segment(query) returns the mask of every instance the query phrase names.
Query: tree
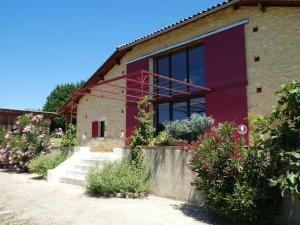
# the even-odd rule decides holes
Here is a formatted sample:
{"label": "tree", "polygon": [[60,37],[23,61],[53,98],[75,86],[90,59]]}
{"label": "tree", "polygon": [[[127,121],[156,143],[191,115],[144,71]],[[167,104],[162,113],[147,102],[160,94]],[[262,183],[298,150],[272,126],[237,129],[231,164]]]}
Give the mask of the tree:
{"label": "tree", "polygon": [[[43,111],[50,112],[55,112],[72,96],[73,92],[81,86],[86,81],[79,81],[81,82],[73,83],[69,83],[57,85],[47,98],[47,100],[43,107]],[[50,131],[54,131],[57,128],[61,128],[65,131],[65,125],[66,121],[64,117],[62,116],[56,116],[52,121],[50,127]]]}
{"label": "tree", "polygon": [[82,82],[73,83],[69,83],[57,85],[47,98],[47,100],[43,107],[43,111],[51,112],[55,112],[72,96],[73,92],[81,86],[85,81],[80,81]]}

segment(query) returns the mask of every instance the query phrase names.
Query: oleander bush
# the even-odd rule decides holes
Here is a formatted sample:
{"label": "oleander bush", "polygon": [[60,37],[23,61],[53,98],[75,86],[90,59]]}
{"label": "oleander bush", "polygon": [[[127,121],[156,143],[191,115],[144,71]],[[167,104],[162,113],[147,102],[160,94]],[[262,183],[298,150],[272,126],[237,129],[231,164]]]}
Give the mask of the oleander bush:
{"label": "oleander bush", "polygon": [[30,160],[42,153],[47,152],[51,150],[51,146],[48,133],[49,129],[49,121],[44,119],[43,115],[26,114],[22,116],[18,117],[17,123],[17,128],[12,132],[10,131],[6,132],[2,146],[0,149],[0,158],[2,165],[6,168],[10,170],[15,170],[19,172],[26,172],[28,168],[28,164]]}
{"label": "oleander bush", "polygon": [[44,177],[45,179],[47,176],[47,171],[55,168],[63,162],[68,158],[68,153],[59,151],[53,151],[53,152],[46,154],[40,155],[32,160],[30,162],[28,166],[29,172],[34,173],[36,173]]}
{"label": "oleander bush", "polygon": [[211,130],[204,135],[202,139],[186,147],[186,150],[191,152],[191,156],[190,167],[195,173],[194,185],[203,193],[208,205],[217,212],[231,220],[248,224],[273,224],[281,220],[280,215],[281,205],[283,198],[294,200],[300,196],[300,87],[300,80],[296,80],[284,86],[276,93],[279,99],[270,116],[258,117],[260,116],[249,116],[249,122],[253,124],[254,129],[250,139],[250,143],[246,145],[236,131],[235,125],[229,123],[221,124],[216,128]]}
{"label": "oleander bush", "polygon": [[150,175],[149,171],[138,168],[135,165],[128,161],[124,160],[124,161],[109,162],[105,163],[104,167],[100,168],[97,166],[90,171],[86,179],[86,186],[87,192],[93,194],[97,194],[106,196],[110,196],[111,194],[120,193],[123,195],[130,193],[149,193],[151,184],[150,181]]}
{"label": "oleander bush", "polygon": [[204,196],[209,206],[218,213],[236,222],[240,222],[252,224],[263,223],[268,224],[268,219],[275,210],[270,205],[270,200],[275,204],[274,194],[276,195],[277,191],[268,185],[268,179],[271,175],[271,158],[268,152],[255,146],[244,146],[240,136],[236,131],[236,126],[231,123],[224,123],[204,135],[203,139],[193,146],[191,153],[192,159],[190,163],[190,167],[197,175],[194,180],[194,184],[201,192]]}
{"label": "oleander bush", "polygon": [[194,113],[196,114],[192,114],[190,118],[188,118],[181,120],[170,121],[166,126],[166,130],[174,139],[181,140],[196,140],[202,136],[206,129],[207,129],[213,125],[214,121],[211,117],[207,117],[203,115],[198,114]]}

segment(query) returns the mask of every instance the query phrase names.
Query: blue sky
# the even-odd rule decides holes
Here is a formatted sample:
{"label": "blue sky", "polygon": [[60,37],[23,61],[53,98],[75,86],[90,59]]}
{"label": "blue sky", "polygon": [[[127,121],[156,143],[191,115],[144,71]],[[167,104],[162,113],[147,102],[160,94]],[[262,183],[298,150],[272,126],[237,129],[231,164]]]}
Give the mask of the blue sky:
{"label": "blue sky", "polygon": [[105,60],[115,49],[119,45],[149,33],[219,2],[220,0],[142,0],[111,1],[91,0],[53,0],[49,1],[29,0],[0,0],[0,107],[27,109],[41,109],[48,95],[57,84],[69,82],[76,82],[88,78]]}

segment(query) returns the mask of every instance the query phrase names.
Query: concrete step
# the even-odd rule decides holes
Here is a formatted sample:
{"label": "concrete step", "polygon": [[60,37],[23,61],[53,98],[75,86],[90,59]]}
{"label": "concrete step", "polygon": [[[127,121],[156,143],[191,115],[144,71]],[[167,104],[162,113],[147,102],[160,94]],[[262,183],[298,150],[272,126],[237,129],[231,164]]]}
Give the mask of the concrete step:
{"label": "concrete step", "polygon": [[102,160],[86,159],[79,159],[81,160],[77,163],[75,164],[78,165],[87,166],[92,167],[98,165],[100,166],[105,164],[105,163],[109,161],[110,160]]}
{"label": "concrete step", "polygon": [[[83,172],[87,172],[88,173],[91,169],[95,167],[95,165],[87,165],[79,164],[75,164],[73,168],[74,170],[78,170]],[[98,167],[101,168],[102,168],[104,164],[99,164]]]}
{"label": "concrete step", "polygon": [[75,178],[80,180],[84,180],[88,173],[87,171],[78,170],[72,169],[68,170],[66,170],[66,176],[74,177]]}
{"label": "concrete step", "polygon": [[101,167],[107,162],[111,162],[116,160],[121,159],[121,155],[113,152],[103,153],[98,153],[90,152],[88,148],[80,147],[80,151],[75,153],[62,164],[56,168],[49,172],[48,181],[54,183],[58,182],[71,184],[75,185],[84,186],[85,179],[90,169],[91,169],[97,165]]}
{"label": "concrete step", "polygon": [[83,186],[85,185],[85,181],[84,179],[80,179],[76,177],[68,176],[62,176],[64,177],[60,177],[59,180],[62,183],[70,184],[79,186]]}
{"label": "concrete step", "polygon": [[80,158],[83,160],[87,159],[92,160],[101,160],[99,161],[106,160],[107,161],[112,160],[116,160],[121,158],[122,157],[118,155],[113,153],[100,153],[96,154],[82,154]]}
{"label": "concrete step", "polygon": [[75,164],[74,167],[75,170],[81,170],[79,171],[87,172],[93,168],[94,166],[85,165],[79,164]]}

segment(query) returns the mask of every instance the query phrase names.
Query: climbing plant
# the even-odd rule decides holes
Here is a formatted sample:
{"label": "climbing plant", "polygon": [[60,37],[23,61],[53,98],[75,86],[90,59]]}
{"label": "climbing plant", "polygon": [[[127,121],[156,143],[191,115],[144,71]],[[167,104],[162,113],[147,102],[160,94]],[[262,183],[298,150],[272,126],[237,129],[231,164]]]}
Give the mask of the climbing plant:
{"label": "climbing plant", "polygon": [[150,105],[150,100],[148,96],[147,96],[143,98],[142,98],[138,104],[138,113],[136,117],[137,121],[137,126],[131,138],[131,143],[130,147],[131,151],[131,159],[132,163],[136,165],[138,167],[142,167],[143,165],[144,158],[142,150],[142,147],[150,143],[152,139],[154,130],[152,124],[152,114],[148,109]]}

